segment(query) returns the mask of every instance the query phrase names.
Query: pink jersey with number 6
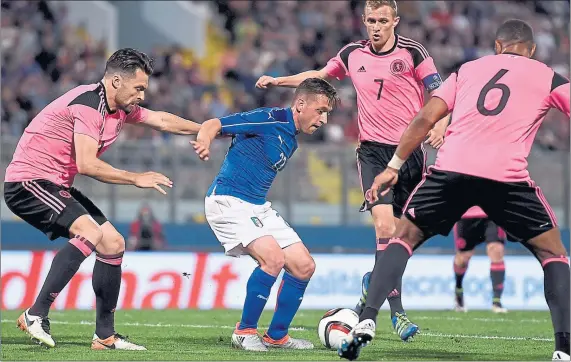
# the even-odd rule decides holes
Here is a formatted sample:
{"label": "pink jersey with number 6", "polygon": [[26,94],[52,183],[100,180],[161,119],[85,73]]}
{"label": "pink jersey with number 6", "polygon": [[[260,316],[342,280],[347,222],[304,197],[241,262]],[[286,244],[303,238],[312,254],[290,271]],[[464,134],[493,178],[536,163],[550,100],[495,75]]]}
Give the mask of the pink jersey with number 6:
{"label": "pink jersey with number 6", "polygon": [[453,73],[434,94],[445,102],[452,113],[451,123],[447,129],[444,143],[438,153],[434,168],[440,170],[456,172],[504,182],[521,182],[530,180],[527,160],[538,129],[550,108],[555,108],[570,117],[570,93],[569,80],[560,75],[541,62],[511,53],[504,53],[499,55],[490,55],[467,63],[460,67],[457,73]]}

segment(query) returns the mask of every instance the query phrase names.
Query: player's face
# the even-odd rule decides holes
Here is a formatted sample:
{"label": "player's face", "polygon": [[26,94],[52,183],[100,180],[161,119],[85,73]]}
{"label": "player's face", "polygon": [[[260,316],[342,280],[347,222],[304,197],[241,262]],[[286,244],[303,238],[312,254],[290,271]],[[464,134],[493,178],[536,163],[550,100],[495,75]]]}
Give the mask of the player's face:
{"label": "player's face", "polygon": [[299,114],[300,131],[307,134],[312,134],[322,126],[326,124],[328,120],[328,115],[332,108],[329,99],[323,95],[319,95],[315,96],[311,96],[298,100],[298,103],[297,107]]}
{"label": "player's face", "polygon": [[143,71],[138,68],[133,76],[128,76],[116,75],[113,81],[113,83],[117,90],[116,101],[118,107],[124,110],[129,111],[137,104],[141,102],[146,98],[144,93],[148,86],[149,76]]}
{"label": "player's face", "polygon": [[369,39],[373,44],[377,50],[380,50],[394,33],[395,28],[398,24],[400,18],[394,16],[394,12],[392,8],[386,5],[375,9],[373,9],[367,6],[363,15],[363,21],[366,27]]}

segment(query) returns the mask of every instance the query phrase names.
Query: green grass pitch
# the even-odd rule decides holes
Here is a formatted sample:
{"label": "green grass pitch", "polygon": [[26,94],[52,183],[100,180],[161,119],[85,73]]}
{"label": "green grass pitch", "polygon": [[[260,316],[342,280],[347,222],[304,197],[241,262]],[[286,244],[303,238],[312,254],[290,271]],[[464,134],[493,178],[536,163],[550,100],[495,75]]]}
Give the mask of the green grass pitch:
{"label": "green grass pitch", "polygon": [[[21,311],[2,311],[1,348],[2,361],[19,360],[139,360],[331,360],[340,360],[335,351],[325,349],[319,341],[317,334],[317,323],[325,311],[300,311],[293,322],[290,335],[312,340],[317,349],[309,351],[273,350],[267,353],[253,353],[230,348],[230,339],[233,328],[240,317],[240,310],[212,310],[208,311],[192,310],[129,310],[116,312],[116,331],[129,336],[132,341],[146,346],[149,351],[90,351],[90,343],[94,330],[94,311],[54,311],[50,313],[52,333],[57,345],[52,349],[37,345],[18,329],[15,322]],[[551,321],[548,312],[510,312],[504,315],[497,315],[483,311],[456,313],[449,311],[408,311],[409,318],[420,325],[422,333],[411,342],[405,344],[392,332],[388,312],[381,311],[378,322],[377,335],[372,344],[363,349],[360,360],[550,360],[554,347]],[[260,322],[260,333],[267,327],[271,319],[272,311],[265,311]]]}

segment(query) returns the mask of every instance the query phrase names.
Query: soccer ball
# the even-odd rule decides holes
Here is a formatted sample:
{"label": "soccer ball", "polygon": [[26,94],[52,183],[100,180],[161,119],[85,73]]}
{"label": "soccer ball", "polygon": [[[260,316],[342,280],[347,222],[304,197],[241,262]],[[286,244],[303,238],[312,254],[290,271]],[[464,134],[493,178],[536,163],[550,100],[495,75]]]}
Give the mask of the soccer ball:
{"label": "soccer ball", "polygon": [[356,312],[350,309],[344,308],[336,308],[327,311],[318,324],[318,335],[323,345],[329,349],[338,349],[343,338],[348,335],[358,322],[359,318]]}

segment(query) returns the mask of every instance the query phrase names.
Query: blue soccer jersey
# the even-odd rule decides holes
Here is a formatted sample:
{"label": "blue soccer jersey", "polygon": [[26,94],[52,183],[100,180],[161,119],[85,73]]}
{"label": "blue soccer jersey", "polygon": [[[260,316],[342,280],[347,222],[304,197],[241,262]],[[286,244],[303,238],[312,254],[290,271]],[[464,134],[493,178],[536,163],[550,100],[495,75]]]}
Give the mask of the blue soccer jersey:
{"label": "blue soccer jersey", "polygon": [[233,114],[219,119],[222,125],[221,135],[233,135],[232,142],[224,161],[218,174],[207,192],[208,197],[213,194],[234,196],[248,202],[260,205],[265,203],[267,194],[278,172],[282,170],[297,148],[296,129],[291,108],[259,108],[251,111]]}

